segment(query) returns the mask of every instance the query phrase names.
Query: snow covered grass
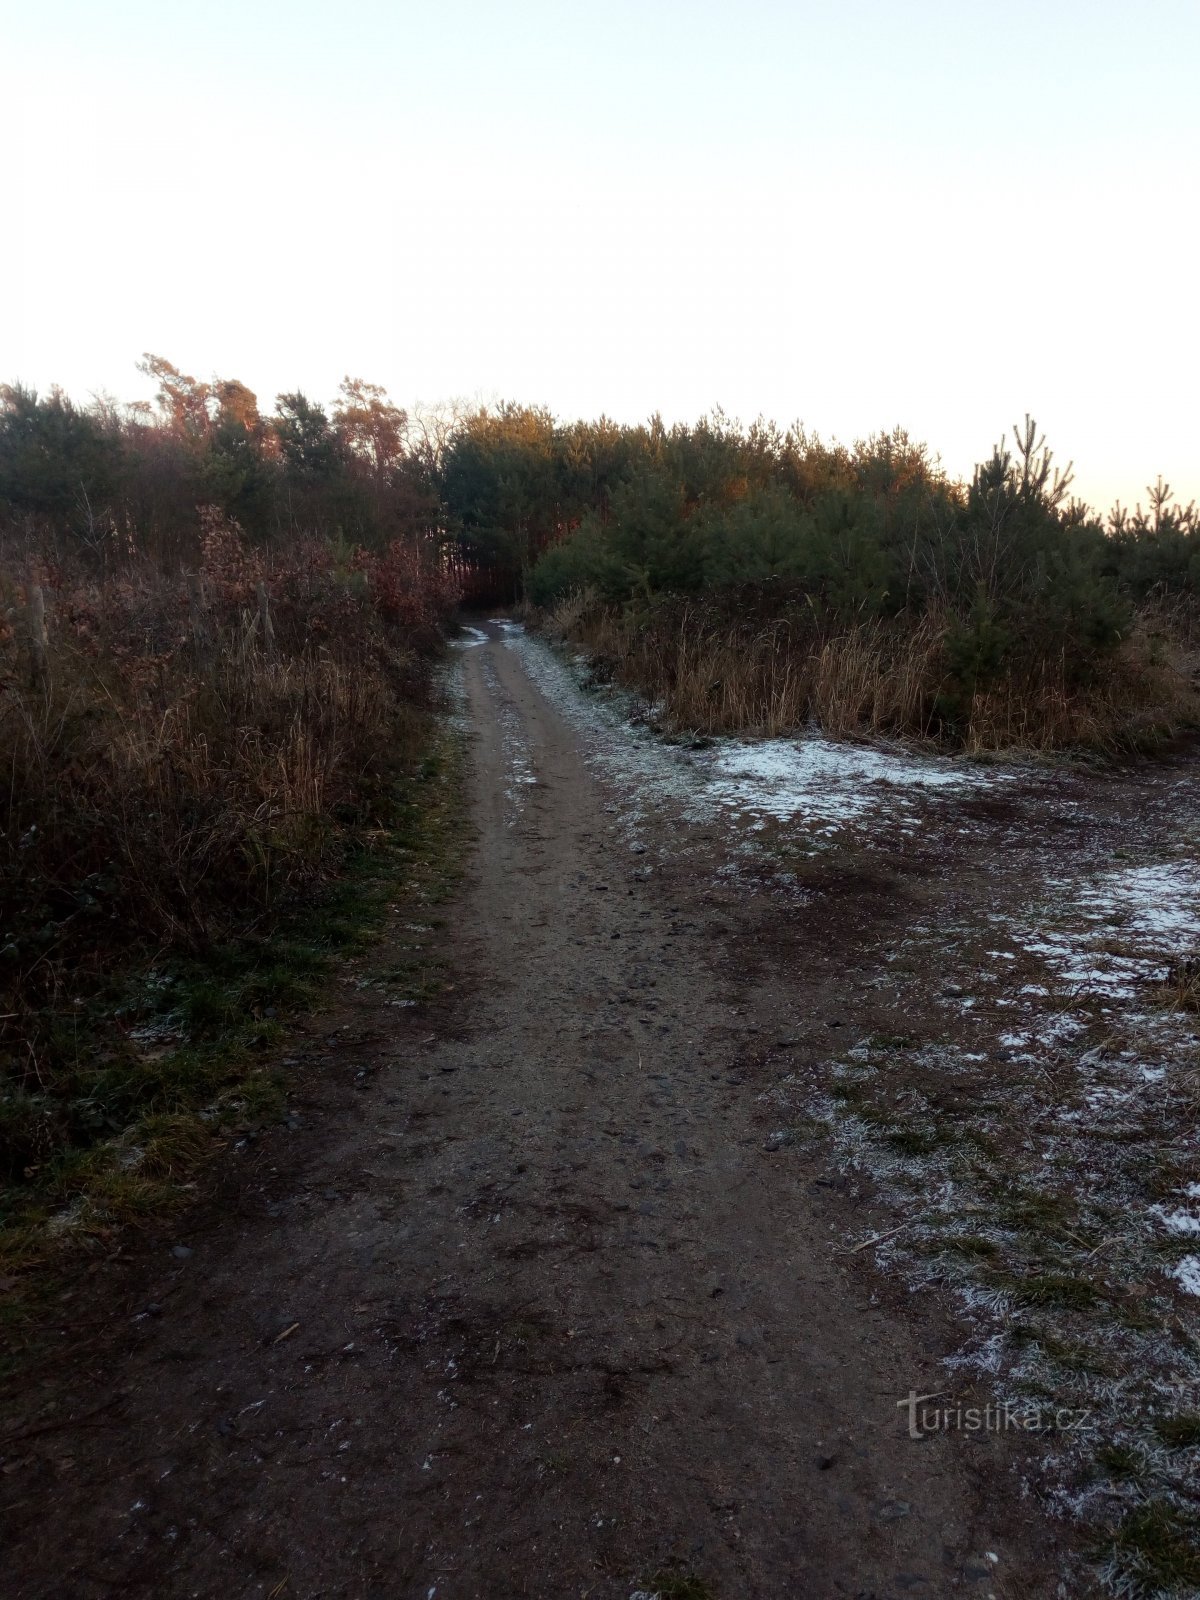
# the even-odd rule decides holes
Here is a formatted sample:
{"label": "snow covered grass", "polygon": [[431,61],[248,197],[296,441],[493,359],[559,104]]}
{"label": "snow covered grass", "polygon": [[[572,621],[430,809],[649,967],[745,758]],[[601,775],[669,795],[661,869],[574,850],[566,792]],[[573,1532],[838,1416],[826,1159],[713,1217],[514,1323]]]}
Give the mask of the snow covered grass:
{"label": "snow covered grass", "polygon": [[767,815],[787,822],[796,817],[816,825],[823,831],[887,812],[910,824],[920,798],[932,791],[968,790],[1003,780],[995,771],[933,756],[917,756],[881,748],[835,742],[815,735],[799,739],[775,739],[758,742],[720,741],[714,748],[695,757],[697,767],[709,774],[708,797],[716,805],[750,815]]}
{"label": "snow covered grass", "polygon": [[950,1363],[951,1372],[986,1374],[997,1399],[1088,1412],[1087,1429],[1062,1435],[1045,1458],[1046,1478],[1038,1490],[1052,1511],[1081,1519],[1097,1540],[1104,1580],[1113,1593],[1139,1597],[1193,1594],[1172,1551],[1192,1538],[1200,1477],[1200,1021],[1192,1011],[1158,1004],[1165,972],[1200,941],[1200,865],[1180,858],[1108,866],[1077,880],[1060,870],[1025,915],[975,927],[918,927],[899,954],[907,971],[940,974],[945,1036],[924,1042],[868,1038],[805,1074],[791,1073],[768,1092],[773,1127],[794,1120],[828,1129],[842,1170],[868,1184],[903,1224],[873,1250],[880,1266],[901,1276],[914,1292],[938,1285],[955,1297],[974,1332]]}
{"label": "snow covered grass", "polygon": [[1165,983],[1175,966],[1200,951],[1200,865],[1191,859],[1180,859],[1144,865],[1113,867],[1083,885],[1060,880],[1050,885],[1055,897],[1040,909],[1037,928],[1028,930],[1022,940],[1027,951],[1041,958],[1059,983],[1105,1001],[1128,1001],[1151,983]]}
{"label": "snow covered grass", "polygon": [[622,792],[634,819],[667,802],[678,806],[688,820],[703,823],[734,817],[754,828],[769,818],[796,824],[821,837],[860,828],[867,836],[882,820],[912,832],[932,799],[1002,784],[1012,775],[994,767],[882,747],[840,742],[815,735],[750,742],[730,739],[668,744],[649,726],[644,707],[627,692],[591,682],[587,660],[578,655],[569,663],[539,639],[513,630],[504,642],[520,653],[524,667],[541,691],[583,737],[585,750],[597,772]]}
{"label": "snow covered grass", "polygon": [[1186,1517],[1200,1484],[1196,1448],[1164,1449],[1162,1440],[1200,1413],[1200,1344],[1186,1298],[1200,1290],[1198,1187],[1186,1181],[1200,1157],[1194,1117],[1164,1079],[1148,1086],[1138,1061],[1106,1062],[1129,1092],[1096,1099],[1087,1067],[1031,1052],[1005,1069],[991,1056],[947,1042],[911,1047],[888,1040],[866,1040],[807,1074],[791,1073],[770,1092],[772,1126],[792,1122],[829,1129],[841,1169],[884,1201],[901,1224],[873,1250],[879,1266],[902,1277],[914,1293],[938,1287],[954,1296],[973,1333],[948,1363],[950,1377],[986,1377],[992,1399],[1087,1418],[1085,1427],[1060,1434],[1044,1457],[1046,1480],[1035,1488],[1053,1513],[1080,1518],[1105,1547],[1110,1588],[1133,1596],[1192,1591],[1147,1587],[1137,1575],[1155,1567],[1130,1537],[1131,1517],[1149,1497],[1178,1521]]}

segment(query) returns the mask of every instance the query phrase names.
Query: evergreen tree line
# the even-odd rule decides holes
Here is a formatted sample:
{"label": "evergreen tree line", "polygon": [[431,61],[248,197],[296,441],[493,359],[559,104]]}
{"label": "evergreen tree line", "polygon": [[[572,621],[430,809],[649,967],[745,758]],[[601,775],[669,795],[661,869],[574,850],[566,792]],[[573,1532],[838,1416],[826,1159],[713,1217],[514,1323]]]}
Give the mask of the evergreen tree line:
{"label": "evergreen tree line", "polygon": [[141,364],[158,385],[155,404],[75,403],[57,389],[45,397],[18,385],[0,389],[0,522],[38,544],[85,553],[106,566],[133,554],[186,564],[197,546],[205,506],[235,520],[252,543],[318,536],[378,549],[396,540],[425,543],[460,575],[467,593],[494,601],[524,595],[544,606],[582,589],[613,605],[700,593],[742,607],[802,607],[817,617],[861,621],[946,608],[959,620],[955,645],[967,670],[987,672],[1014,648],[1105,651],[1129,629],[1133,606],[1157,595],[1193,602],[1200,591],[1200,518],[1194,505],[1179,507],[1161,482],[1149,491],[1148,506],[1100,517],[1071,494],[1071,470],[1060,471],[1029,418],[962,484],[900,428],[848,446],[826,444],[802,428],[736,424],[719,413],[693,426],[622,426],[609,421],[560,423],[545,409],[517,406],[415,413],[399,408],[379,386],[347,378],[329,408],[300,393],[279,395],[269,416],[238,380],[197,381],[156,355]]}

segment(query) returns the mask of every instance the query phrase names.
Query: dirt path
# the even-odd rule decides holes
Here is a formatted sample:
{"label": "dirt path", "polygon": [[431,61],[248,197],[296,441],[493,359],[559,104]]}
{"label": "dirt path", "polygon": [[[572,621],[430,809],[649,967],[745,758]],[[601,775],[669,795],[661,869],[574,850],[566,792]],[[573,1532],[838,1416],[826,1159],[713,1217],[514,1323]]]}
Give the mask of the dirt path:
{"label": "dirt path", "polygon": [[[900,858],[837,866],[789,906],[715,871],[711,828],[665,808],[630,835],[625,803],[589,766],[586,742],[538,688],[496,627],[464,654],[478,845],[453,921],[454,994],[425,1013],[382,1012],[367,995],[308,1041],[330,1081],[299,1108],[300,1131],[261,1139],[221,1191],[230,1215],[195,1224],[183,1258],[163,1247],[133,1286],[118,1343],[97,1334],[62,1410],[8,1479],[7,1596],[239,1596],[502,1600],[507,1596],[628,1598],[638,1590],[722,1597],[1054,1595],[1058,1568],[1047,1526],[1020,1493],[1025,1448],[1010,1436],[959,1433],[910,1440],[898,1399],[946,1387],[942,1358],[961,1337],[937,1294],[911,1295],[845,1242],[890,1221],[819,1147],[776,1134],[763,1088],[797,1063],[819,1059],[839,1027],[860,1035],[895,1026],[896,998],[882,982],[886,955],[917,916],[928,923],[996,890],[987,873],[935,869],[920,839]],[[365,1063],[374,1074],[365,1094],[346,1086]]]}

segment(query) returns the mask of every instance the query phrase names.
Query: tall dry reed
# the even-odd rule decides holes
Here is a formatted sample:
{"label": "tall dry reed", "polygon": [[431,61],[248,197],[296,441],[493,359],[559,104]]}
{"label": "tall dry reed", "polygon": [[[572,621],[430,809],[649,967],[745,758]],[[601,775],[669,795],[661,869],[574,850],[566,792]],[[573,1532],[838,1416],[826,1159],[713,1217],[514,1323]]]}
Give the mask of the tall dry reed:
{"label": "tall dry reed", "polygon": [[386,816],[394,778],[422,747],[432,702],[432,668],[453,594],[407,547],[366,557],[314,543],[269,560],[246,546],[235,526],[212,514],[206,521],[204,559],[192,573],[165,575],[146,566],[103,578],[41,560],[0,568],[0,1092],[0,1135],[12,1097],[46,1092],[63,1028],[132,947],[192,949],[266,925],[282,905],[339,865],[351,837]]}
{"label": "tall dry reed", "polygon": [[550,631],[580,643],[592,656],[597,671],[647,698],[669,728],[706,734],[753,733],[772,737],[814,727],[837,737],[880,736],[926,741],[978,753],[1007,749],[1047,751],[1075,746],[1118,751],[1172,732],[1200,715],[1187,664],[1179,649],[1142,622],[1121,647],[1081,676],[1062,656],[1025,659],[996,681],[965,683],[952,667],[948,645],[955,618],[940,611],[838,624],[800,607],[767,619],[706,601],[662,603],[649,607],[606,607],[584,591],[560,602],[544,619]]}

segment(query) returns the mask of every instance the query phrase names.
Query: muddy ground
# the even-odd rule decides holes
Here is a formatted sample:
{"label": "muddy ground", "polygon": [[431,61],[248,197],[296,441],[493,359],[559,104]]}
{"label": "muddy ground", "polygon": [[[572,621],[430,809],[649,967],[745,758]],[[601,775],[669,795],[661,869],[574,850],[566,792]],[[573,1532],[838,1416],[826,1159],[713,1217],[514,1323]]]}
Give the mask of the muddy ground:
{"label": "muddy ground", "polygon": [[[899,1252],[929,1178],[928,1149],[914,1149],[907,1190],[863,1157],[825,1104],[839,1074],[900,1062],[892,1100],[929,1093],[932,1044],[976,1065],[947,1090],[969,1107],[1020,1057],[1004,997],[1038,987],[1019,930],[1051,879],[1105,865],[1135,837],[1147,850],[1171,847],[1197,786],[1190,758],[1123,774],[1056,769],[901,793],[843,828],[744,804],[698,806],[685,783],[646,778],[654,741],[597,717],[541,646],[491,622],[460,655],[476,840],[446,934],[453,987],[433,1004],[397,1010],[367,987],[303,1031],[288,1123],[222,1156],[208,1196],[181,1220],[92,1269],[14,1404],[1,1442],[5,1597],[240,1596],[421,1600],[708,1595],[734,1600],[780,1597],[1044,1596],[1095,1592],[1097,1570],[1079,1556],[1090,1537],[1053,1496],[1054,1458],[1075,1448],[1064,1436],[961,1428],[912,1439],[902,1401],[912,1390],[985,1406],[1006,1380],[999,1364],[961,1358],[987,1341],[1004,1302],[973,1307],[962,1278]],[[976,976],[1001,927],[1008,939],[1005,996]],[[712,752],[661,753],[702,790]],[[1154,1283],[1185,1324],[1195,1305],[1164,1269]]]}

